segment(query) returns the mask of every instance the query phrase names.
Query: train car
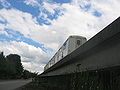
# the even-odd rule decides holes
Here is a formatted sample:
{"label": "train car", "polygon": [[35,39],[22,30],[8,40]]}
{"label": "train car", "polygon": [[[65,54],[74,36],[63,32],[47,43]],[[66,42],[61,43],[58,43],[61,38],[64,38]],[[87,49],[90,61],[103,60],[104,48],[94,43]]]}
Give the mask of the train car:
{"label": "train car", "polygon": [[51,67],[63,58],[72,52],[86,42],[88,40],[84,37],[80,36],[69,36],[69,37],[62,46],[56,53],[52,58],[46,65],[44,68],[44,71]]}

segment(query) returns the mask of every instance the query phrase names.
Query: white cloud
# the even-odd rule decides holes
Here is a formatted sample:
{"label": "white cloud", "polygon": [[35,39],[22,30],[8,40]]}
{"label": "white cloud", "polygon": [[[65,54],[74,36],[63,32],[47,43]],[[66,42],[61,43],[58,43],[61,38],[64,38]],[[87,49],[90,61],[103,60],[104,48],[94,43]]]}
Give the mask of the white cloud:
{"label": "white cloud", "polygon": [[81,10],[80,9],[80,8],[69,4],[65,4],[61,7],[66,8],[66,11],[64,15],[60,17],[56,20],[53,21],[52,24],[53,25],[52,28],[59,32],[61,31],[63,33],[61,33],[63,37],[65,37],[72,34],[84,36],[88,38],[89,38],[97,33],[95,30],[97,28],[95,24],[93,23],[98,23],[98,18],[86,12],[84,12]]}
{"label": "white cloud", "polygon": [[[115,19],[120,16],[120,11],[119,13],[120,9],[119,11],[120,5],[119,6],[120,1],[118,0],[113,0],[115,1],[111,0],[102,0],[100,1],[92,1],[93,7],[98,9],[99,11],[100,9],[103,13],[102,18],[101,16],[101,21],[102,23],[100,24],[104,25],[107,24]],[[98,5],[98,3],[99,3],[99,4]]]}
{"label": "white cloud", "polygon": [[[52,13],[54,13],[54,5],[50,5],[52,4],[46,3],[44,1],[44,8],[51,12]],[[55,6],[55,8],[56,8],[56,7]]]}
{"label": "white cloud", "polygon": [[[108,2],[112,2],[110,3],[107,2],[109,1],[102,0],[100,1],[88,0],[90,1],[85,0],[87,1],[76,0],[77,3],[73,3],[73,2],[70,4],[63,4],[62,7],[66,9],[66,11],[63,16],[59,17],[58,19],[53,21],[52,24],[52,28],[57,30],[54,30],[57,31],[58,29],[58,31],[62,30],[63,32],[67,32],[68,35],[72,34],[85,36],[86,37],[89,39],[90,38],[100,31],[101,30],[106,26],[109,24],[118,17],[120,16],[119,7],[120,9],[119,3],[120,1],[116,0],[116,1],[111,0]],[[90,11],[87,12],[80,8],[80,4],[84,4],[84,5],[86,4],[89,3],[91,4]],[[93,10],[101,11],[102,15],[101,17],[97,17],[93,15]],[[83,3],[84,2],[86,3]]]}
{"label": "white cloud", "polygon": [[[63,31],[59,30],[61,31],[57,30],[59,31],[54,31],[57,29],[53,30],[52,27],[50,30],[50,26],[45,25],[41,26],[37,23],[36,24],[37,20],[36,22],[35,18],[32,18],[32,15],[28,13],[25,13],[21,11],[14,9],[6,10],[8,9],[4,9],[0,10],[1,13],[0,14],[2,17],[6,19],[8,23],[7,24],[5,27],[6,28],[8,28],[19,31],[20,32],[26,36],[27,37],[33,38],[34,39],[43,43],[47,46],[52,46],[49,44],[53,44],[56,43],[56,40],[58,44],[60,40],[58,39],[62,38],[59,36],[61,35]],[[9,16],[8,14],[9,12]]]}
{"label": "white cloud", "polygon": [[101,20],[97,23],[99,24],[98,27],[102,28],[106,26],[111,22],[116,19],[116,18],[120,16],[120,11],[119,13],[120,9],[119,11],[120,5],[119,6],[120,0],[113,0],[115,1],[111,0],[73,0],[73,2],[77,2],[76,5],[77,6],[83,6],[89,4],[91,5],[90,10],[87,12],[92,14],[94,10],[96,10],[100,12],[101,14],[102,12],[102,16],[98,18]]}
{"label": "white cloud", "polygon": [[1,5],[5,8],[7,8],[11,7],[10,3],[7,2],[7,0],[0,0]]}
{"label": "white cloud", "polygon": [[21,58],[23,65],[25,68],[26,69],[30,70],[31,71],[37,71],[42,72],[43,68],[43,67],[45,64],[45,63],[48,59],[48,58],[45,52],[44,52],[39,48],[37,48],[33,46],[27,44],[23,42],[18,42],[12,41],[10,42],[0,42],[0,51],[2,51],[6,54],[4,55],[8,55],[12,53],[13,54],[17,54],[21,56]]}
{"label": "white cloud", "polygon": [[38,7],[39,4],[37,0],[25,0],[24,3],[26,3],[28,5],[36,6],[37,5]]}
{"label": "white cloud", "polygon": [[49,12],[54,14],[55,11],[54,10],[58,8],[60,9],[60,4],[54,3],[43,2],[43,6],[48,12],[49,10]]}

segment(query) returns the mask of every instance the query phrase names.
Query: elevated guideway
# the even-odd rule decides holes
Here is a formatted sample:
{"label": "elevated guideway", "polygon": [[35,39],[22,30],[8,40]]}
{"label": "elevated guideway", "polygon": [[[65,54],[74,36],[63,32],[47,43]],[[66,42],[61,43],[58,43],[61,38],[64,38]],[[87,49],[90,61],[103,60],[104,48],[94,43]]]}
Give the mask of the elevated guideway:
{"label": "elevated guideway", "polygon": [[76,72],[80,72],[89,70],[93,70],[109,68],[119,68],[120,66],[120,17],[116,19],[116,20],[106,27],[101,31],[93,37],[80,47],[70,54],[65,57],[57,63],[50,68],[45,71],[40,75],[42,76],[46,76],[63,75],[68,74]]}

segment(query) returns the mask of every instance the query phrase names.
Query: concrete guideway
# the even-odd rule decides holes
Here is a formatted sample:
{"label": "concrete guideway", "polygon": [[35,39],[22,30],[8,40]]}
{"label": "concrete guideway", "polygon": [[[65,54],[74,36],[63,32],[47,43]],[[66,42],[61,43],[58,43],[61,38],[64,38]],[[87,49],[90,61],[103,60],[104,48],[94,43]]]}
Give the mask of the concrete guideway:
{"label": "concrete guideway", "polygon": [[29,79],[27,80],[15,80],[5,81],[1,81],[0,84],[0,90],[14,90],[32,81],[33,80]]}

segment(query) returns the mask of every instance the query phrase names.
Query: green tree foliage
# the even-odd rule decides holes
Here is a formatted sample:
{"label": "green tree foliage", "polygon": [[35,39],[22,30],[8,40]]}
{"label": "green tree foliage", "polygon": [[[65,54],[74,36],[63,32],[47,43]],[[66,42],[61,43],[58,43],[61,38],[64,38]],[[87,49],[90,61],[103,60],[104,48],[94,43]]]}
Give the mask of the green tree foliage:
{"label": "green tree foliage", "polygon": [[38,74],[34,73],[32,73],[27,70],[24,70],[21,62],[21,57],[19,55],[15,54],[11,54],[5,57],[2,51],[0,54],[0,79],[14,79],[23,78],[27,79],[28,78],[34,77]]}
{"label": "green tree foliage", "polygon": [[6,64],[6,60],[4,54],[3,56],[3,52],[1,52],[0,55],[0,77],[2,77],[6,75],[7,74],[6,69],[7,71]]}
{"label": "green tree foliage", "polygon": [[13,77],[20,78],[22,76],[23,68],[21,61],[21,59],[19,55],[15,54],[11,54],[7,56],[6,59],[8,64],[8,68],[9,74],[13,75],[11,76]]}
{"label": "green tree foliage", "polygon": [[36,73],[31,73],[30,71],[26,70],[24,70],[23,73],[23,77],[24,79],[33,78],[38,74]]}

